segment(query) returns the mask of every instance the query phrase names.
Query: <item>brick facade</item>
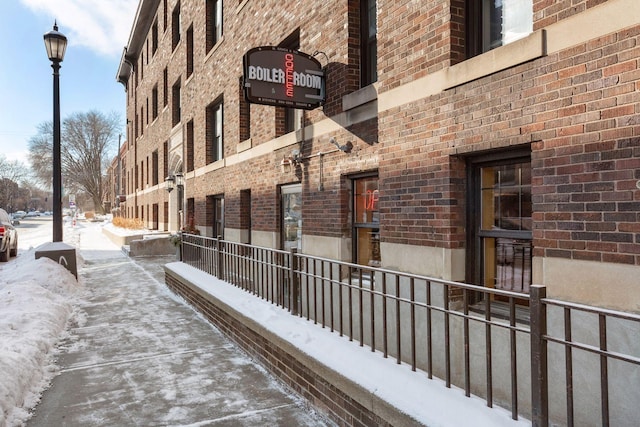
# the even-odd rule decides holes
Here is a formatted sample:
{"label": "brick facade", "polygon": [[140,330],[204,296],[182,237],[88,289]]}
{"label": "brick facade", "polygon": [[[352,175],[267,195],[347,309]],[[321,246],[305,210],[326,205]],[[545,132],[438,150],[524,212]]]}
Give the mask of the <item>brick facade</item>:
{"label": "brick facade", "polygon": [[[129,49],[122,59],[134,64],[133,73],[120,73],[127,86],[128,148],[126,155],[126,213],[134,217],[144,210],[146,223],[152,222],[149,206],[160,203],[159,228],[172,229],[167,213],[178,208],[159,177],[159,186],[144,176],[152,151],[159,150],[161,169],[185,172],[185,200],[193,199],[195,224],[205,235],[211,231],[207,196],[224,196],[225,230],[275,236],[271,241],[277,247],[280,228],[279,186],[302,182],[303,236],[324,241],[352,240],[351,177],[368,171],[379,176],[380,242],[394,248],[436,249],[449,258],[464,257],[469,271],[470,189],[467,179],[469,161],[474,155],[530,148],[533,235],[534,282],[547,284],[547,260],[588,261],[594,271],[615,271],[620,265],[640,267],[640,103],[640,28],[637,10],[629,0],[533,1],[533,33],[523,39],[470,59],[467,54],[468,1],[377,1],[377,83],[360,89],[360,1],[309,1],[283,4],[274,0],[224,3],[222,39],[207,47],[206,1],[180,0],[181,38],[173,49],[172,12],[178,2],[142,0],[143,12],[135,22]],[[315,55],[325,68],[327,81],[325,105],[302,114],[302,130],[285,133],[284,109],[248,103],[242,97],[242,54],[259,45],[276,45],[296,37],[301,51]],[[224,160],[213,162],[207,153],[212,129],[208,129],[207,107],[216,102],[223,102]],[[287,173],[279,165],[294,150],[300,150],[301,164]],[[187,32],[193,28],[193,73],[187,76]],[[463,280],[470,276],[451,267],[446,274],[415,267],[420,272]],[[354,144],[349,154],[334,149],[328,139]],[[158,118],[149,117],[155,98],[168,104],[158,106]],[[158,48],[153,53],[152,28],[158,22]],[[559,296],[582,300],[570,291],[558,291]],[[179,105],[171,88],[178,82],[180,90]],[[173,127],[172,117],[179,106],[180,122]],[[622,17],[614,21],[595,19],[610,14]],[[395,269],[400,266],[386,261],[384,250],[381,263]],[[350,260],[350,249],[334,257]],[[303,250],[321,252],[308,244]],[[581,280],[577,271],[569,280]]]}

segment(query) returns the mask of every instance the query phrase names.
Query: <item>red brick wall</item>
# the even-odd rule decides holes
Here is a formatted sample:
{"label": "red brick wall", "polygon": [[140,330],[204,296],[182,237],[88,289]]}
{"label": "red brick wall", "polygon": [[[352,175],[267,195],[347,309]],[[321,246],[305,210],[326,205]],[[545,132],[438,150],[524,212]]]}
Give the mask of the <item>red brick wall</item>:
{"label": "red brick wall", "polygon": [[[380,180],[381,241],[462,249],[465,244],[465,154],[525,145],[532,146],[534,231],[535,255],[640,264],[638,204],[640,192],[637,188],[640,128],[638,100],[640,25],[517,66],[379,114],[377,118],[321,135],[305,135],[304,143],[188,179],[185,197],[196,199],[196,223],[205,225],[207,195],[225,194],[225,227],[243,229],[240,190],[251,189],[253,230],[277,232],[279,228],[278,186],[302,181],[304,233],[334,237],[350,236],[349,177],[359,172],[378,171]],[[194,27],[194,75],[186,79],[186,36],[173,52],[171,48],[171,30],[161,27],[157,54],[144,60],[144,80],[136,74],[129,83],[128,114],[131,120],[144,109],[155,85],[162,87],[164,68],[168,70],[169,91],[176,80],[182,81],[182,126],[193,119],[194,168],[206,166],[205,107],[216,99],[224,98],[224,142],[226,158],[238,153],[237,144],[250,137],[253,148],[270,141],[277,135],[276,108],[254,104],[244,109],[238,84],[244,52],[253,46],[278,44],[299,28],[301,50],[308,53],[325,52],[316,56],[327,69],[327,101],[324,107],[305,112],[305,124],[314,124],[342,113],[342,96],[359,89],[359,1],[305,1],[304,8],[292,9],[275,0],[247,2],[241,10],[227,4],[224,9],[224,41],[206,53],[204,1],[182,0],[182,28]],[[378,3],[379,96],[388,91],[464,59],[464,4],[463,0],[427,2],[400,1]],[[171,134],[171,98],[168,107],[160,109],[158,118],[145,126],[144,135],[131,142],[127,164],[129,180],[139,180],[138,168]],[[539,29],[605,2],[534,0],[534,28]],[[305,159],[297,171],[285,174],[280,171],[280,160],[297,148]],[[137,195],[138,207],[168,201],[168,194],[161,187]],[[355,145],[352,153],[334,152],[328,137]],[[249,112],[250,132],[245,128]],[[168,0],[169,12],[176,2]]]}
{"label": "red brick wall", "polygon": [[542,28],[598,5],[607,2],[607,0],[534,0],[534,30]]}

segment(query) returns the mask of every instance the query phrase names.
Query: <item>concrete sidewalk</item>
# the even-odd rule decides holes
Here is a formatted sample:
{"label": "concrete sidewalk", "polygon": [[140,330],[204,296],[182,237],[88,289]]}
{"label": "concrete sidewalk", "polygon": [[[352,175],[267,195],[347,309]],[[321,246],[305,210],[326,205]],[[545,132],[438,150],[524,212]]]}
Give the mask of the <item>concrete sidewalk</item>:
{"label": "concrete sidewalk", "polygon": [[86,288],[86,296],[80,308],[80,324],[73,326],[61,346],[58,362],[61,371],[44,394],[27,426],[154,426],[177,425],[252,426],[317,426],[332,425],[278,383],[187,305],[168,291],[164,284],[163,263],[174,261],[175,257],[158,257],[133,260],[126,257],[113,245],[105,244],[105,250],[79,250],[86,262],[79,267],[79,276]]}

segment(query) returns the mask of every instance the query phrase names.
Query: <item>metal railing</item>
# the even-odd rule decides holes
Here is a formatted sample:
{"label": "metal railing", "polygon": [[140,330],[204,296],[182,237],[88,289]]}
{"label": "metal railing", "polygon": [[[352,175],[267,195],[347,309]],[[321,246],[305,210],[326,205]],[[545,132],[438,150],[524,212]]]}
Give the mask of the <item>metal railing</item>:
{"label": "metal railing", "polygon": [[[482,396],[490,408],[494,404],[510,409],[513,419],[523,416],[531,419],[534,425],[545,426],[551,422],[566,425],[593,424],[596,417],[603,425],[633,423],[640,415],[640,408],[629,399],[640,401],[640,345],[634,337],[640,336],[640,316],[632,314],[547,299],[545,287],[534,285],[528,294],[486,288],[379,268],[370,267],[287,251],[277,250],[186,234],[182,238],[182,261],[286,309],[293,314],[304,318],[395,360],[410,365],[413,370],[443,379],[447,387],[455,386],[463,389],[466,396]],[[587,319],[586,315],[597,317],[595,324]],[[600,372],[599,382],[592,374],[594,370]],[[600,387],[591,387],[595,380]],[[592,353],[596,359],[584,356]]]}

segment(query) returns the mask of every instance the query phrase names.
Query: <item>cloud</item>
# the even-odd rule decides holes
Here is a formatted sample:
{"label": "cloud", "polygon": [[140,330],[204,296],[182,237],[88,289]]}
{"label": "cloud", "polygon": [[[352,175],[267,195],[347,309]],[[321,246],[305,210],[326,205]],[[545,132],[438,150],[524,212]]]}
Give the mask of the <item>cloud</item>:
{"label": "cloud", "polygon": [[20,0],[24,5],[37,14],[45,14],[56,20],[60,31],[67,36],[70,45],[83,46],[99,54],[107,56],[119,56],[127,43],[139,0]]}

